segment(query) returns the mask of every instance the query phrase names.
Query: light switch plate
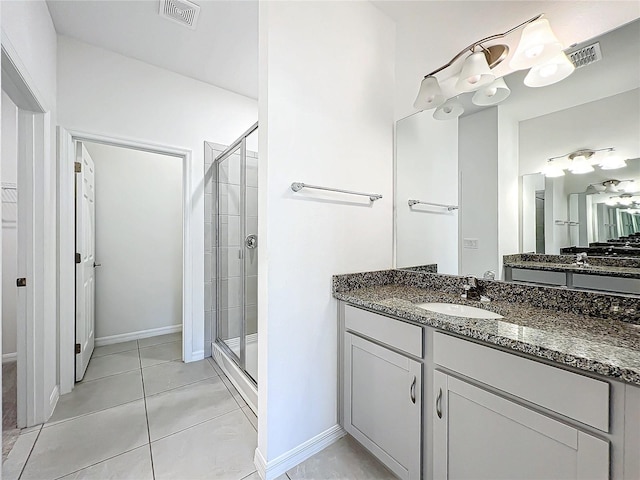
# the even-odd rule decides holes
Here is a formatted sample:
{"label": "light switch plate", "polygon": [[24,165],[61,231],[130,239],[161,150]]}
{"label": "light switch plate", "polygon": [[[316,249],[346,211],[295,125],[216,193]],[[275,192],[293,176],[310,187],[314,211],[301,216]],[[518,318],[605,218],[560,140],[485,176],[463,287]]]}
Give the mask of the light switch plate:
{"label": "light switch plate", "polygon": [[464,238],[463,241],[463,248],[468,249],[478,249],[478,239],[472,238]]}

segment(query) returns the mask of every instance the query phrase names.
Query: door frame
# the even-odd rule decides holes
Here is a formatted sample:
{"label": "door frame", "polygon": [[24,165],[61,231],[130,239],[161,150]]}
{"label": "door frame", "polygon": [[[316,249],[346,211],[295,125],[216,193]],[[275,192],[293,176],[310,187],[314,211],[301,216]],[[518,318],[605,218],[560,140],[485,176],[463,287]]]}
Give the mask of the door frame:
{"label": "door frame", "polygon": [[51,146],[51,106],[47,104],[17,52],[3,31],[1,42],[2,68],[2,88],[18,107],[18,179],[17,186],[19,195],[18,242],[18,275],[24,275],[28,282],[23,291],[18,292],[18,316],[16,320],[17,348],[17,423],[20,428],[29,427],[47,421],[59,399],[59,391],[56,380],[55,336],[56,321],[55,286],[50,280],[55,277],[55,252],[52,242],[55,238],[55,223],[51,208],[55,209],[55,187],[50,183],[55,177],[55,162]]}
{"label": "door frame", "polygon": [[94,133],[58,126],[58,174],[59,224],[58,253],[60,328],[59,342],[60,370],[60,393],[64,394],[72,391],[75,384],[75,206],[74,190],[75,180],[74,166],[76,141],[91,142],[182,158],[183,236],[182,325],[182,361],[189,362],[203,358],[203,352],[194,352],[192,348],[195,316],[192,299],[194,295],[194,252],[192,242],[197,226],[197,220],[193,214],[195,199],[193,195],[191,179],[192,161],[192,150],[132,139]]}

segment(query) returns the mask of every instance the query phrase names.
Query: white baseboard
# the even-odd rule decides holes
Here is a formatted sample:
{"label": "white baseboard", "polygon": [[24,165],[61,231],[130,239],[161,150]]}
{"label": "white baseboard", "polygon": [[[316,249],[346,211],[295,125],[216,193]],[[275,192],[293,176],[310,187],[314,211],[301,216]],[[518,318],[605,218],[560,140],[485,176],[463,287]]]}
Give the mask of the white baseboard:
{"label": "white baseboard", "polygon": [[151,329],[115,335],[97,338],[95,340],[95,345],[96,347],[118,343],[161,335],[174,333],[182,331],[182,324]]}
{"label": "white baseboard", "polygon": [[17,360],[17,353],[16,352],[12,353],[2,354],[2,362],[3,364],[6,363],[16,362]]}
{"label": "white baseboard", "polygon": [[256,448],[254,459],[254,463],[261,478],[265,480],[273,480],[287,471],[319,452],[344,436],[346,432],[341,426],[336,424],[332,427],[291,450],[268,462],[266,462],[260,450]]}

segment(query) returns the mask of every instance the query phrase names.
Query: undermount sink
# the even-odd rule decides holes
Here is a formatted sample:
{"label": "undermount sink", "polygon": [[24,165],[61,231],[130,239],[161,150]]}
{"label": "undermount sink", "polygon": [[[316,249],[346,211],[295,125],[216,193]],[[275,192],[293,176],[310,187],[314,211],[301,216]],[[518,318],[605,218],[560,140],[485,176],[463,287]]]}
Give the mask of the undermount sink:
{"label": "undermount sink", "polygon": [[423,303],[421,304],[416,304],[417,307],[433,312],[459,317],[463,317],[481,319],[502,319],[504,317],[496,313],[475,307],[464,305],[445,303]]}

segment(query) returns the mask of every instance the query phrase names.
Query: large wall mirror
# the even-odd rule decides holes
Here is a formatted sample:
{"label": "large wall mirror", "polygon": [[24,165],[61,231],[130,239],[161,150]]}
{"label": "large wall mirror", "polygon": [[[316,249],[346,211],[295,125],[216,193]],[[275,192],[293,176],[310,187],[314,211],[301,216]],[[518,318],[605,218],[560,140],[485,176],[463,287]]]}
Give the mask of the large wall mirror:
{"label": "large wall mirror", "polygon": [[[432,119],[433,111],[420,112],[398,121],[396,127],[395,202],[396,266],[400,268],[436,264],[439,273],[482,276],[486,271],[494,271],[497,279],[502,277],[502,256],[522,252],[557,254],[564,248],[602,242],[638,231],[640,214],[640,21],[636,20],[580,45],[599,43],[602,59],[575,70],[566,80],[543,88],[529,88],[523,85],[524,71],[515,72],[504,78],[512,93],[503,103],[487,108],[474,107],[467,98],[460,98],[466,112],[456,120],[441,121]],[[585,149],[593,150],[598,159],[610,148],[625,161],[625,165],[615,170],[605,170],[595,164],[593,171],[581,174],[565,171],[563,176],[553,178],[542,174],[549,159]],[[409,204],[411,199],[426,202]]]}

